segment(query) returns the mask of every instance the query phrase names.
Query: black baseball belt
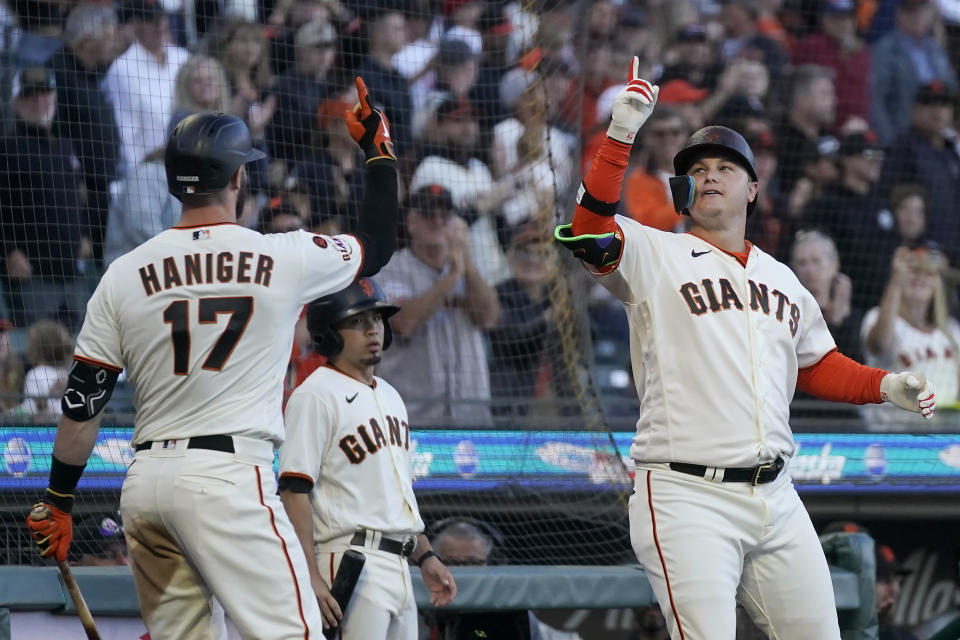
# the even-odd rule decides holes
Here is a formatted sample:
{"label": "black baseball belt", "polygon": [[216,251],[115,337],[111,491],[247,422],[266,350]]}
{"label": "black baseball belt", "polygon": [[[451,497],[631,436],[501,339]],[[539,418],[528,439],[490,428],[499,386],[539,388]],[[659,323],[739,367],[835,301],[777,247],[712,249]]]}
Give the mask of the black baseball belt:
{"label": "black baseball belt", "polygon": [[408,536],[401,540],[390,538],[381,534],[379,544],[375,546],[367,544],[367,535],[368,531],[372,534],[371,530],[361,528],[356,531],[351,539],[350,544],[356,546],[370,546],[382,551],[398,555],[402,557],[408,557],[413,551],[416,545],[416,541],[414,537]]}
{"label": "black baseball belt", "polygon": [[[208,435],[189,437],[187,445],[187,449],[204,449],[232,453],[236,453],[232,436],[220,434],[217,435]],[[134,447],[136,452],[152,448],[156,442],[160,443],[161,448],[172,448],[176,446],[177,439],[160,441],[150,441],[138,444]]]}
{"label": "black baseball belt", "polygon": [[[778,477],[785,465],[784,459],[779,455],[776,460],[753,467],[739,468],[723,468],[722,482],[740,482],[755,485],[764,484],[772,482]],[[671,470],[712,480],[721,470],[716,468],[693,464],[671,462],[669,466]]]}

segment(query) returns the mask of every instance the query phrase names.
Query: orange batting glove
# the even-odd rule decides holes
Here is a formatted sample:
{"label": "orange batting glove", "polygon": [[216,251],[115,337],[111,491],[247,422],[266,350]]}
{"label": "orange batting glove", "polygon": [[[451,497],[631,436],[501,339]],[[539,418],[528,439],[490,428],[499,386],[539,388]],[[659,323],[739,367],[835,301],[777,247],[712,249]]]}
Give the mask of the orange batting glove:
{"label": "orange batting glove", "polygon": [[355,80],[359,101],[352,110],[345,111],[344,116],[350,135],[358,144],[364,152],[368,163],[373,160],[382,159],[396,160],[386,115],[379,110],[371,106],[365,84],[362,78],[358,76]]}
{"label": "orange batting glove", "polygon": [[[55,557],[57,561],[65,563],[73,535],[73,522],[70,513],[45,500],[36,504],[27,519],[27,527],[30,531],[33,539],[39,550],[42,557]],[[58,498],[65,498],[65,496],[54,496]],[[72,495],[68,499],[72,504]]]}

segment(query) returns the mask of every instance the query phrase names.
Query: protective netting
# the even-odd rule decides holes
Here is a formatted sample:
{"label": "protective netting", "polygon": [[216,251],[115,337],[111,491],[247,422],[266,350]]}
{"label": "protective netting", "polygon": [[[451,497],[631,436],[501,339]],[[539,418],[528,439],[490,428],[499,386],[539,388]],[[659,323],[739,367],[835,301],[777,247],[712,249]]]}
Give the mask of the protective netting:
{"label": "protective netting", "polygon": [[[266,158],[250,166],[249,195],[239,223],[268,233],[303,228],[329,234],[354,230],[364,187],[363,159],[340,116],[355,103],[354,76],[359,75],[390,120],[399,160],[404,222],[396,262],[421,263],[420,277],[389,267],[377,278],[389,296],[422,305],[428,294],[438,302],[386,352],[379,373],[402,391],[414,425],[424,429],[417,485],[428,521],[460,515],[479,518],[505,533],[503,556],[514,562],[615,563],[630,555],[624,503],[628,433],[638,413],[623,309],[552,243],[552,228],[570,217],[577,183],[605,134],[610,108],[633,55],[640,56],[642,75],[661,85],[658,107],[636,143],[619,208],[624,214],[661,229],[683,232],[687,219],[676,215],[666,185],[674,155],[689,133],[708,123],[735,127],[751,141],[760,175],[759,203],[748,224],[748,239],[792,266],[820,303],[841,352],[878,367],[924,369],[936,385],[940,417],[932,423],[913,422],[883,408],[861,411],[801,398],[794,405],[794,428],[808,432],[955,431],[960,327],[954,319],[960,166],[954,117],[960,15],[949,2],[876,3],[847,0],[650,0],[645,1],[308,0],[125,0],[121,2],[12,2],[0,3],[2,97],[6,106],[0,152],[0,437],[5,455],[0,512],[9,562],[29,562],[18,522],[46,482],[46,465],[73,343],[89,296],[108,263],[177,221],[181,205],[167,193],[161,148],[178,119],[200,110],[225,110],[244,118]],[[78,547],[109,525],[129,448],[133,392],[121,378],[78,501]],[[291,359],[290,390],[321,362],[300,330]],[[862,449],[845,460],[869,459]]]}

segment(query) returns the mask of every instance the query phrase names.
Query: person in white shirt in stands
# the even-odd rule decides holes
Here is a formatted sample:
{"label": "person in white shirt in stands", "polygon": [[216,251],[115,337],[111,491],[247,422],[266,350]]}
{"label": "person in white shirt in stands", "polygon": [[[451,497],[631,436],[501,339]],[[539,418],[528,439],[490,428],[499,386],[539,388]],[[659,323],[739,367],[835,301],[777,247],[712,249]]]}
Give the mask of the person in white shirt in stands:
{"label": "person in white shirt in stands", "polygon": [[169,17],[164,11],[159,0],[133,0],[129,4],[132,15],[136,40],[111,66],[104,81],[104,87],[113,106],[121,137],[121,165],[128,175],[151,151],[165,145],[167,126],[172,112],[175,81],[179,69],[189,57],[187,50],[170,43]]}

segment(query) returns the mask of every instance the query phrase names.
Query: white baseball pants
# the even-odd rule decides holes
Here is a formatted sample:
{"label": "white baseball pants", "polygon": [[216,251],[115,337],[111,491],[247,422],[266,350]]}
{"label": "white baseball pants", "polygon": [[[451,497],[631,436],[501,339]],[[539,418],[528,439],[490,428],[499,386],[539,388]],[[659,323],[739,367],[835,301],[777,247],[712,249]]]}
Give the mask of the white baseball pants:
{"label": "white baseball pants", "polygon": [[323,640],[321,615],[311,587],[305,556],[278,496],[276,480],[272,470],[273,452],[270,442],[234,437],[235,453],[188,448],[186,439],[154,444],[152,449],[138,452],[123,483],[120,508],[143,618],[153,640],[211,640],[225,634],[222,617],[211,613],[210,596],[215,596],[243,638],[262,640]]}
{"label": "white baseball pants", "polygon": [[823,551],[807,513],[785,469],[773,483],[755,486],[744,483],[719,483],[670,470],[664,465],[638,465],[634,493],[628,501],[632,546],[649,579],[665,617],[672,640],[734,640],[736,635],[736,603],[738,599],[755,623],[772,640],[840,640],[840,635],[832,583]]}
{"label": "white baseball pants", "polygon": [[[359,579],[341,622],[338,640],[418,640],[417,609],[407,560],[398,555],[365,547],[355,547],[367,557]],[[330,587],[343,555],[342,551],[318,550],[317,561],[322,577]]]}

